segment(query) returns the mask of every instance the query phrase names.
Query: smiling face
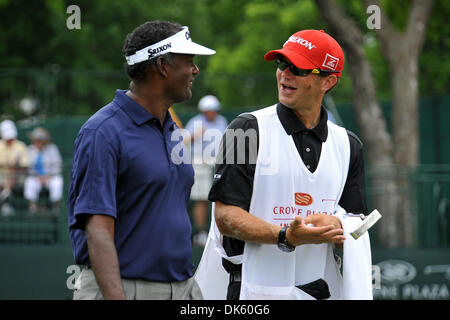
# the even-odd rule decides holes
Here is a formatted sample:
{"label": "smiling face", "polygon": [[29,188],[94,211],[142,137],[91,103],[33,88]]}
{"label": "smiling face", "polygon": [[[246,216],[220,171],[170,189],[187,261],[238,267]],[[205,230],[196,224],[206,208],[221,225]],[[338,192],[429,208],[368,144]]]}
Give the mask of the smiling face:
{"label": "smiling face", "polygon": [[199,74],[199,70],[194,61],[194,55],[180,54],[174,54],[174,59],[173,57],[172,63],[169,67],[170,73],[168,80],[168,84],[167,88],[170,95],[171,95],[174,102],[181,102],[190,99],[192,96],[192,87],[195,76]]}
{"label": "smiling face", "polygon": [[[278,98],[281,103],[294,110],[299,110],[307,108],[320,108],[323,96],[327,90],[335,84],[337,80],[335,76],[328,76],[324,77],[311,73],[305,76],[296,76],[287,68],[282,71],[278,67],[276,73],[278,92]],[[289,62],[289,60],[285,57],[283,58]]]}
{"label": "smiling face", "polygon": [[313,74],[310,74],[304,77],[293,75],[291,71],[287,68],[283,71],[277,69],[276,73],[278,89],[278,97],[280,102],[286,106],[295,109],[305,105],[308,105],[318,100],[319,96],[321,101],[319,86],[320,80],[318,76]]}

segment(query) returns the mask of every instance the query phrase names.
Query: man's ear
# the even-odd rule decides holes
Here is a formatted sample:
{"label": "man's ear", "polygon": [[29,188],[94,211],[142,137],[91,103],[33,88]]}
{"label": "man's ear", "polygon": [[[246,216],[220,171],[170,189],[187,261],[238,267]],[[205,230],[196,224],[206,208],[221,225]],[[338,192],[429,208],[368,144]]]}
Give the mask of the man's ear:
{"label": "man's ear", "polygon": [[337,84],[338,80],[336,76],[337,75],[332,74],[330,75],[325,77],[323,82],[322,83],[322,89],[326,92],[327,92]]}
{"label": "man's ear", "polygon": [[158,72],[162,77],[167,78],[168,76],[169,71],[168,68],[168,64],[163,57],[158,57],[155,65]]}

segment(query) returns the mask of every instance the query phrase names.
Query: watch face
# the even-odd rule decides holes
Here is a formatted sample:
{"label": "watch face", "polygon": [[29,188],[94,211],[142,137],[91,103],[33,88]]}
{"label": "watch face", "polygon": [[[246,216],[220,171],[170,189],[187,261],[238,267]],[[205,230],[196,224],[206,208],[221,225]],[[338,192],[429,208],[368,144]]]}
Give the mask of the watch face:
{"label": "watch face", "polygon": [[291,252],[295,250],[295,247],[292,247],[284,243],[278,243],[278,247],[281,251],[286,252]]}

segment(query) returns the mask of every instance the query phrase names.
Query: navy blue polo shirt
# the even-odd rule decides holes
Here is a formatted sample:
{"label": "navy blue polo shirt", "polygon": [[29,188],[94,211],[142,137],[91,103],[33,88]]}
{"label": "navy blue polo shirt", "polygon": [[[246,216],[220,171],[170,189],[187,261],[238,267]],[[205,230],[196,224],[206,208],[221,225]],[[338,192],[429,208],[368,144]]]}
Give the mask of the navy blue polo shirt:
{"label": "navy blue polo shirt", "polygon": [[183,163],[171,157],[178,155],[182,157],[182,153],[176,152],[172,156],[172,149],[182,141],[173,141],[172,134],[177,127],[168,112],[162,128],[159,120],[126,95],[124,90],[117,90],[114,100],[94,114],[82,127],[75,141],[68,200],[68,218],[70,238],[76,263],[90,265],[84,228],[86,215],[99,214],[115,217],[114,239],[119,259],[121,278],[137,278],[154,281],[182,281],[192,276],[192,266],[191,225],[187,210],[190,191],[194,181],[194,174],[191,163]]}

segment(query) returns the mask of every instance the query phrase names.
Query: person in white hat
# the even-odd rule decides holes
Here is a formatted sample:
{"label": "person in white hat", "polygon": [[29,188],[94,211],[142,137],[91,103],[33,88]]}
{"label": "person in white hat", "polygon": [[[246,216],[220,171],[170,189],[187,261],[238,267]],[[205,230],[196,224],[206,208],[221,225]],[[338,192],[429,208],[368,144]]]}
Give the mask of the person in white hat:
{"label": "person in white hat", "polygon": [[29,165],[29,161],[26,144],[17,139],[17,129],[13,121],[9,120],[4,120],[0,125],[1,140],[0,141],[0,192],[1,214],[4,216],[8,216],[14,214],[14,209],[7,201],[14,187],[20,187],[25,170]]}
{"label": "person in white hat", "polygon": [[221,105],[219,100],[214,95],[207,95],[200,99],[198,106],[201,113],[190,119],[186,125],[186,129],[190,135],[186,142],[191,143],[192,157],[192,162],[195,175],[195,179],[190,198],[194,201],[193,209],[194,231],[193,242],[195,246],[204,247],[208,235],[207,231],[209,227],[207,224],[208,212],[208,194],[212,185],[214,160],[216,155],[221,138],[227,127],[228,123],[225,117],[219,114]]}
{"label": "person in white hat", "polygon": [[45,128],[37,127],[31,132],[30,137],[32,143],[28,148],[31,165],[29,174],[26,178],[24,184],[24,196],[29,202],[29,209],[31,214],[37,213],[38,209],[37,203],[41,190],[44,188],[49,191],[49,197],[52,204],[52,209],[56,215],[59,204],[62,197],[63,189],[63,178],[61,174],[62,168],[62,158],[58,148],[55,144],[51,143],[51,138],[49,133]]}

